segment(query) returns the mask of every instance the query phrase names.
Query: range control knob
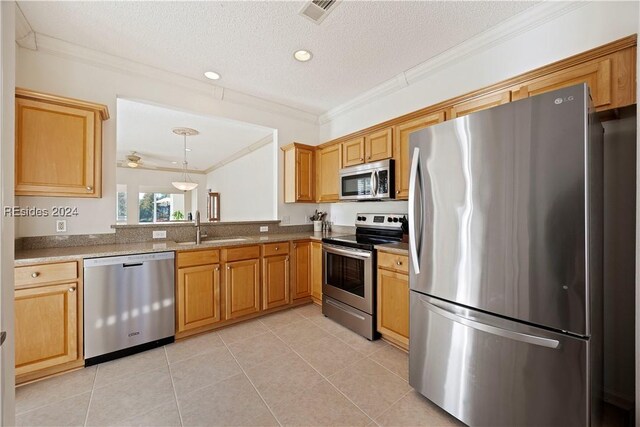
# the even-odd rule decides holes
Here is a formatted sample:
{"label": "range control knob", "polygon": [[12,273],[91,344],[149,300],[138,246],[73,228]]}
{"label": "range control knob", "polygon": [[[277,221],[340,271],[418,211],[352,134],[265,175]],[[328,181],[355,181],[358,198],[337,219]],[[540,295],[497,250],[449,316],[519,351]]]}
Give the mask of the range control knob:
{"label": "range control knob", "polygon": [[366,221],[367,218],[364,216],[362,216],[361,219],[362,221]]}
{"label": "range control knob", "polygon": [[357,219],[359,221],[363,221],[364,219],[364,217],[360,216],[358,216]]}
{"label": "range control knob", "polygon": [[399,220],[397,217],[394,217],[393,220],[393,222],[397,223]]}
{"label": "range control knob", "polygon": [[388,222],[392,222],[392,218],[390,217],[388,217],[387,220]]}

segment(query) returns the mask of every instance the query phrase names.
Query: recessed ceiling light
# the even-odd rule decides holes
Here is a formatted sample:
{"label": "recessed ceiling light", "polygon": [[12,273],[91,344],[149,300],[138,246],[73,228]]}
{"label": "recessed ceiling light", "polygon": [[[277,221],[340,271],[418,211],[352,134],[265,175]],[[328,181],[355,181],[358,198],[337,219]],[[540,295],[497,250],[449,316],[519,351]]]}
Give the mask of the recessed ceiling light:
{"label": "recessed ceiling light", "polygon": [[189,148],[185,148],[185,151],[190,152],[193,150]]}
{"label": "recessed ceiling light", "polygon": [[179,163],[176,161],[172,161],[171,163],[175,165],[175,164]]}
{"label": "recessed ceiling light", "polygon": [[311,52],[306,50],[299,50],[293,53],[293,55],[296,60],[300,62],[306,62],[313,58],[311,57],[313,56]]}
{"label": "recessed ceiling light", "polygon": [[212,80],[217,80],[221,78],[220,74],[216,72],[212,71],[208,71],[204,73],[205,77]]}

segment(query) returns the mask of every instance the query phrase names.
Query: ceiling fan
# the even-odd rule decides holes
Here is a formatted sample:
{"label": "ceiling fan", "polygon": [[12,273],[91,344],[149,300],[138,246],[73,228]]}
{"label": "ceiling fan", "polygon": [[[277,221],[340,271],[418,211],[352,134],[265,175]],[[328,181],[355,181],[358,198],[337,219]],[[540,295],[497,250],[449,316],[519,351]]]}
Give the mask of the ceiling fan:
{"label": "ceiling fan", "polygon": [[138,166],[142,166],[143,164],[141,157],[137,155],[135,151],[133,151],[130,155],[126,156],[126,162],[125,160],[126,166],[127,166],[131,168],[137,168]]}

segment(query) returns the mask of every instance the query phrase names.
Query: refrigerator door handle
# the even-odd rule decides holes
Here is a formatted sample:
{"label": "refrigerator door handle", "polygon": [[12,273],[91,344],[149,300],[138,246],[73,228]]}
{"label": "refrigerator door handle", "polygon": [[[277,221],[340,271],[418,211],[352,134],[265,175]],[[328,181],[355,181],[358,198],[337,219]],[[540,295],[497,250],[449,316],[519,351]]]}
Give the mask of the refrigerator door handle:
{"label": "refrigerator door handle", "polygon": [[415,147],[411,163],[409,183],[408,219],[409,229],[409,246],[410,256],[414,269],[415,274],[420,274],[420,267],[417,241],[420,236],[416,231],[416,220],[419,220],[421,225],[423,220],[422,216],[422,188],[420,188],[420,199],[418,204],[420,207],[420,212],[419,219],[417,218],[415,213],[416,207],[416,187],[419,186],[418,179],[418,172],[420,151],[418,147]]}
{"label": "refrigerator door handle", "polygon": [[468,327],[495,335],[502,337],[519,341],[526,343],[554,349],[558,348],[561,343],[557,340],[551,339],[519,332],[502,328],[462,317],[458,314],[452,312],[436,303],[427,300],[422,297],[419,297],[420,300],[429,310],[446,318]]}

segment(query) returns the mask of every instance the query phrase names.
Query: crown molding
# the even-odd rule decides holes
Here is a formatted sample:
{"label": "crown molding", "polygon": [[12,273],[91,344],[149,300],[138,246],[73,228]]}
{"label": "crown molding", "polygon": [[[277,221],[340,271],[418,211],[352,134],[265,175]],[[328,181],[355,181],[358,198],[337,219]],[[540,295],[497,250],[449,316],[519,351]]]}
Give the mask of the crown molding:
{"label": "crown molding", "polygon": [[16,44],[21,47],[32,50],[37,50],[37,45],[36,34],[32,28],[18,4],[16,2],[15,13],[15,36]]}
{"label": "crown molding", "polygon": [[223,160],[213,165],[204,171],[205,174],[207,174],[245,156],[258,149],[273,142],[273,135],[268,135],[249,146],[235,153]]}
{"label": "crown molding", "polygon": [[365,92],[349,101],[326,112],[319,117],[319,124],[323,125],[341,115],[386,96],[410,85],[425,79],[444,67],[458,60],[491,48],[569,12],[585,6],[589,2],[577,1],[571,2],[543,2],[524,11],[477,35],[416,66],[404,71],[393,78]]}
{"label": "crown molding", "polygon": [[[133,169],[120,161],[116,163],[116,167],[125,169],[130,170],[143,170],[164,172],[168,172],[183,173],[184,171],[183,169],[167,167],[152,167],[141,165]],[[207,173],[202,170],[187,169],[187,173],[190,174],[200,175],[204,175]]]}
{"label": "crown molding", "polygon": [[257,109],[265,112],[288,117],[314,124],[318,124],[318,116],[312,112],[306,111],[266,99],[214,85],[210,83],[120,57],[84,47],[39,33],[34,33],[34,40],[37,40],[37,51],[68,59],[134,76],[141,76],[161,81],[168,84],[179,86],[185,89],[207,95],[217,102],[234,104]]}

